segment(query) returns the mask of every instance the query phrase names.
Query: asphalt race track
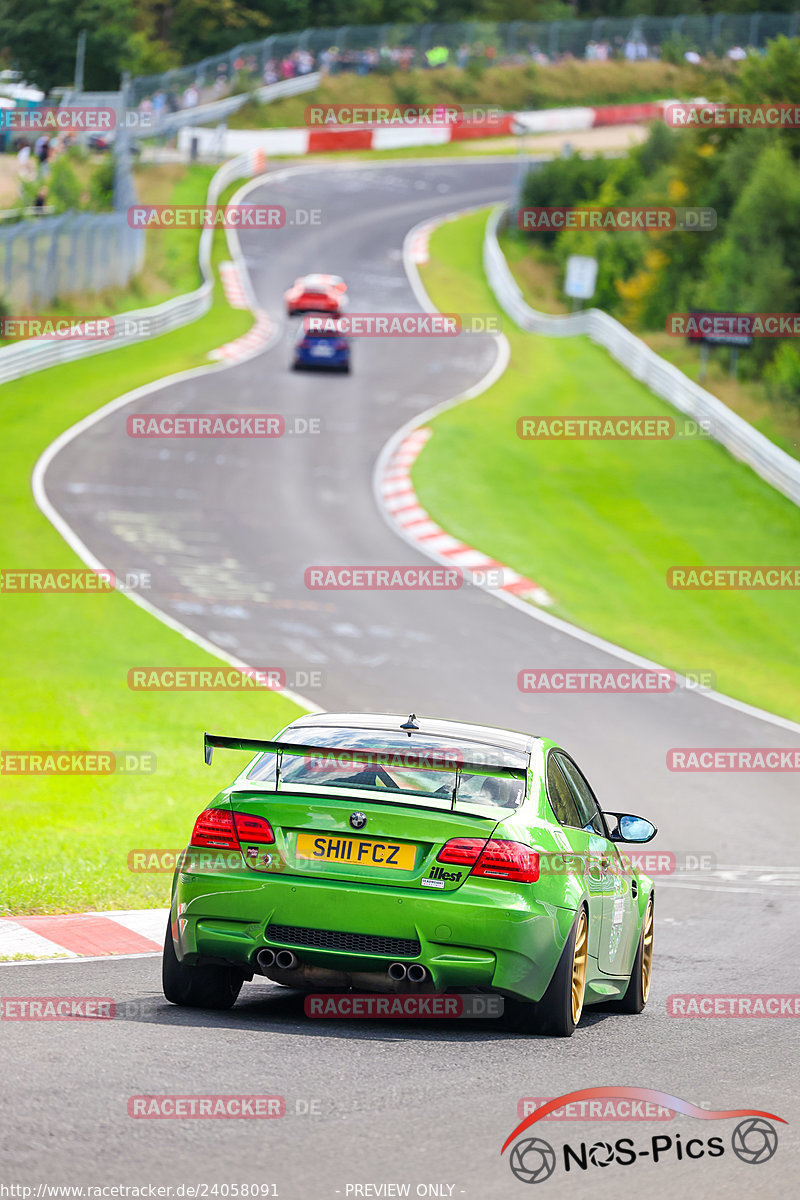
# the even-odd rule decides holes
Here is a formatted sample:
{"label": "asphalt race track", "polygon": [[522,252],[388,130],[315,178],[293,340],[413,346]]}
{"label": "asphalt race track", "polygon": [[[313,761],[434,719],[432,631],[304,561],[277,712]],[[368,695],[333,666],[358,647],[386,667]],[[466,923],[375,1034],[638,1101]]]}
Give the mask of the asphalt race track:
{"label": "asphalt race track", "polygon": [[[549,1186],[560,1194],[611,1197],[623,1186],[656,1196],[785,1197],[798,1173],[796,1020],[674,1019],[666,1015],[666,997],[676,993],[788,993],[797,991],[797,783],[791,774],[674,774],[666,770],[666,751],[675,746],[797,746],[798,733],[693,693],[537,697],[517,691],[521,668],[618,666],[620,661],[474,588],[432,593],[313,592],[303,582],[311,564],[423,564],[427,561],[385,524],[372,499],[373,464],[388,437],[412,416],[476,383],[493,365],[495,346],[489,338],[356,340],[352,375],[322,378],[288,371],[291,335],[282,312],[281,292],[300,273],[323,269],[347,278],[353,312],[417,310],[401,259],[402,238],[421,219],[508,196],[516,168],[512,162],[454,162],[299,168],[251,192],[248,200],[326,210],[323,225],[244,235],[241,244],[259,302],[284,329],[270,351],[227,371],[174,384],[95,424],[58,453],[45,477],[49,499],[96,556],[114,571],[151,570],[154,604],[228,652],[258,667],[323,673],[325,686],[304,693],[324,709],[410,711],[543,732],[561,741],[584,767],[605,807],[640,812],[660,825],[654,848],[712,856],[712,869],[658,880],[654,984],[645,1014],[632,1018],[589,1009],[571,1041],[516,1037],[485,1021],[313,1021],[304,1017],[301,997],[262,980],[246,987],[232,1013],[206,1014],[173,1008],[161,997],[158,958],[16,965],[3,971],[3,995],[113,996],[124,1018],[113,1022],[16,1023],[5,1025],[3,1106],[14,1113],[15,1135],[4,1120],[2,1160],[21,1178],[61,1183],[275,1183],[281,1198],[380,1195],[352,1185],[409,1184],[410,1194],[486,1198],[528,1195],[499,1149],[518,1121],[517,1100],[615,1083],[659,1090],[713,1109],[755,1108],[783,1116],[776,1155],[767,1164],[742,1163],[729,1148],[733,1121],[547,1122],[532,1130],[556,1146],[631,1136],[643,1150],[653,1135],[722,1136],[727,1150],[720,1158],[639,1157],[634,1165],[562,1170]],[[125,435],[126,415],[150,412],[266,412],[321,420],[320,434],[263,441],[133,441]],[[168,1092],[285,1095],[287,1116],[275,1121],[136,1121],[127,1116],[127,1097]]]}

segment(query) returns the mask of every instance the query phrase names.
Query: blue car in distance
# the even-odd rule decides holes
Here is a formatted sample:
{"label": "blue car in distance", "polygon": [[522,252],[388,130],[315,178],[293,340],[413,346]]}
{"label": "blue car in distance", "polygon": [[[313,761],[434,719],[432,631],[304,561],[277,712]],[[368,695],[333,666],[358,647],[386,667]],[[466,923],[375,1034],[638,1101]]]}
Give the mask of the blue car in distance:
{"label": "blue car in distance", "polygon": [[292,369],[319,368],[344,372],[350,372],[350,341],[341,331],[337,319],[330,314],[320,313],[310,313],[305,315],[294,345]]}

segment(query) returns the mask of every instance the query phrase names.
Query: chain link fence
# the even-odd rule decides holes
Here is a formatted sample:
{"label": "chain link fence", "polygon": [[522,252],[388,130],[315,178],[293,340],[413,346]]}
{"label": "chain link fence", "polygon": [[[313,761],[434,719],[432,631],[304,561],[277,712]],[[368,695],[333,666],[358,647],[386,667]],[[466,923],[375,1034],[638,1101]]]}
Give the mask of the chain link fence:
{"label": "chain link fence", "polygon": [[[128,226],[127,210],[137,203],[132,168],[132,130],[119,118],[113,145],[114,159],[113,211],[106,213],[86,212],[49,216],[35,215],[35,210],[13,223],[0,223],[0,302],[11,312],[25,312],[48,304],[63,296],[87,294],[113,287],[124,288],[144,265],[145,230]],[[175,114],[171,121],[154,122],[147,128],[150,136],[171,136],[184,124],[220,121],[248,97],[244,96]],[[129,82],[125,79],[120,93],[86,93],[65,95],[62,104],[114,109],[118,117],[131,106]],[[312,89],[319,83],[319,74],[310,75],[257,89],[262,102]]]}
{"label": "chain link fence", "polygon": [[[758,13],[733,15],[603,18],[581,21],[527,22],[463,22],[330,27],[276,35],[239,46],[190,66],[132,80],[131,104],[153,105],[158,116],[246,91],[320,68],[333,74],[349,71],[361,73],[453,63],[464,67],[472,60],[556,62],[566,57],[594,57],[593,47],[603,46],[601,57],[636,58],[659,57],[664,43],[671,42],[704,55],[723,55],[735,47],[762,49],[768,40],[782,34],[795,37],[800,30],[800,13]],[[444,48],[448,54],[428,57],[433,48]]]}
{"label": "chain link fence", "polygon": [[[122,128],[114,146],[114,199],[112,212],[70,212],[55,216],[30,216],[14,223],[0,224],[0,300],[9,312],[25,312],[51,303],[60,297],[125,287],[142,266],[144,254],[144,230],[129,227],[126,209],[135,202],[129,138]],[[78,105],[112,108],[119,114],[124,110],[124,92],[65,97],[65,101]]]}
{"label": "chain link fence", "polygon": [[[0,348],[0,384],[13,380],[46,368],[130,345],[142,344],[141,322],[146,324],[149,338],[158,337],[201,317],[210,309],[213,297],[213,278],[211,255],[214,231],[209,227],[202,230],[199,242],[198,261],[203,281],[199,288],[151,307],[117,314],[113,336],[105,339],[66,339],[30,338],[15,344]],[[219,168],[209,183],[206,201],[208,205],[216,204],[226,187],[239,180],[250,178],[264,170],[264,159],[257,151],[231,158]],[[97,214],[86,214],[96,221]]]}

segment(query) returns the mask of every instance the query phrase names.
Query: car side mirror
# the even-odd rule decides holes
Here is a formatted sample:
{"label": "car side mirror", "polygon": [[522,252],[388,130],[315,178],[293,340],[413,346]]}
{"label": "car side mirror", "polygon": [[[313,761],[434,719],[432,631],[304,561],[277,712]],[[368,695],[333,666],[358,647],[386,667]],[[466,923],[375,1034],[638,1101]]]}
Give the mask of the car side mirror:
{"label": "car side mirror", "polygon": [[616,842],[637,843],[647,843],[657,834],[657,827],[652,823],[644,818],[631,814],[603,812],[609,825],[611,840]]}

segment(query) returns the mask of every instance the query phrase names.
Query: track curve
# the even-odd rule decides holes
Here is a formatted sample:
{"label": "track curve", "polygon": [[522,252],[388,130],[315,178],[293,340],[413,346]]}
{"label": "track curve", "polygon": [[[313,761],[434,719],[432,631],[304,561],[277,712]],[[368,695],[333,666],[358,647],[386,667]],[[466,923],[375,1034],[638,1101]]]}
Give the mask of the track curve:
{"label": "track curve", "polygon": [[[590,1014],[571,1044],[519,1039],[472,1027],[396,1029],[387,1021],[356,1028],[304,1021],[298,999],[264,986],[247,991],[232,1015],[206,1016],[170,1010],[160,999],[152,961],[22,967],[12,973],[25,995],[35,982],[141,998],[142,1018],[106,1031],[74,1029],[76,1047],[97,1054],[108,1043],[109,1064],[87,1101],[63,1114],[48,1151],[65,1170],[75,1155],[67,1145],[101,1115],[111,1138],[102,1145],[107,1171],[120,1171],[139,1162],[144,1149],[170,1156],[166,1182],[200,1160],[204,1178],[233,1181],[232,1163],[281,1163],[281,1195],[333,1195],[352,1182],[452,1181],[455,1195],[506,1196],[510,1180],[498,1148],[516,1121],[516,1099],[609,1082],[651,1086],[716,1108],[750,1105],[789,1115],[795,1080],[787,1054],[792,1022],[674,1021],[665,1015],[665,997],[674,992],[789,992],[797,984],[784,947],[794,928],[795,886],[764,878],[768,868],[791,868],[800,830],[791,776],[671,775],[664,760],[671,745],[795,746],[797,735],[685,691],[656,696],[530,696],[517,691],[517,672],[524,667],[599,667],[619,665],[610,656],[471,587],[456,593],[320,593],[306,590],[303,570],[312,564],[413,564],[427,561],[386,527],[373,502],[371,479],[376,458],[392,432],[419,413],[475,384],[493,364],[492,339],[358,342],[352,376],[320,379],[288,371],[290,335],[281,311],[282,290],[297,274],[320,269],[347,277],[353,311],[414,311],[418,306],[402,265],[401,242],[413,224],[454,209],[503,199],[513,187],[515,166],[509,162],[457,161],[293,168],[251,192],[248,200],[327,210],[323,226],[242,235],[241,245],[259,304],[285,328],[274,349],[227,371],[176,383],[95,424],[59,451],[45,475],[49,500],[96,556],[113,570],[150,569],[155,605],[250,665],[322,670],[326,683],[310,697],[327,709],[421,712],[542,732],[563,742],[583,765],[606,807],[642,810],[661,827],[656,847],[712,854],[721,870],[659,887],[654,995],[642,1019]],[[141,1121],[132,1140],[121,1092],[212,1091],[278,1091],[322,1100],[321,1119],[291,1117],[255,1140],[243,1124],[217,1131]],[[321,434],[262,442],[130,442],[124,417],[134,411],[274,412],[321,419]],[[708,1195],[724,1195],[748,1169],[729,1154],[719,1164],[701,1163],[690,1173]],[[658,1195],[683,1195],[682,1166],[664,1163],[658,1170]],[[759,1174],[777,1189],[790,1179],[789,1147]],[[81,1089],[75,1062],[62,1056],[59,1087],[65,1101]],[[10,1054],[31,1073],[30,1030],[13,1031]],[[592,1194],[610,1197],[619,1172],[593,1172]],[[23,1128],[48,1111],[17,1094]],[[618,1134],[610,1126],[578,1126],[568,1140]],[[189,1056],[200,1065],[190,1081],[184,1074]],[[31,1154],[16,1150],[20,1167],[31,1168]]]}

